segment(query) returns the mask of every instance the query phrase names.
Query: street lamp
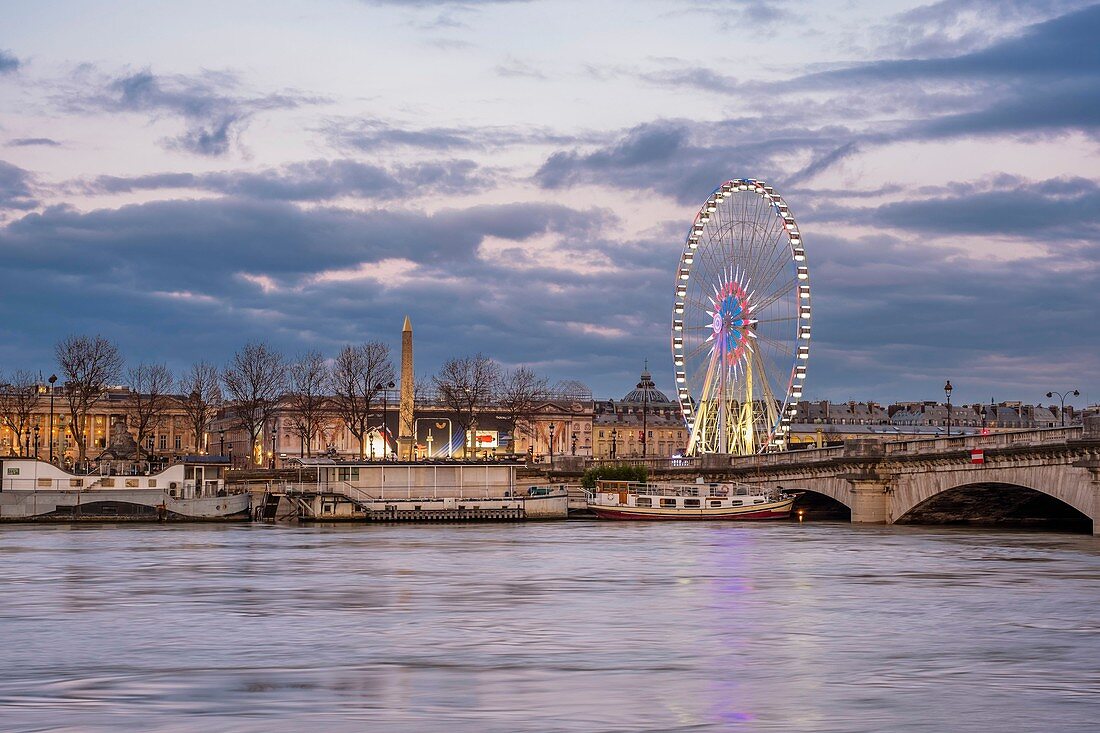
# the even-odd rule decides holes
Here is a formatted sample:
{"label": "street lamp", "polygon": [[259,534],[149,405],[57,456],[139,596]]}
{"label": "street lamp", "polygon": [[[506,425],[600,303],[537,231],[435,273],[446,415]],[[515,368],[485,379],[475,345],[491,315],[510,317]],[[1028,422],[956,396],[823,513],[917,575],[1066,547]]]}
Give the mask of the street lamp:
{"label": "street lamp", "polygon": [[383,458],[386,459],[389,453],[389,447],[387,433],[388,411],[388,390],[394,388],[395,384],[392,380],[387,383],[378,383],[375,388],[383,393],[383,420],[382,424],[383,452]]}
{"label": "street lamp", "polygon": [[949,380],[945,382],[944,391],[946,396],[947,410],[947,436],[950,437],[951,433],[951,396],[953,388]]}
{"label": "street lamp", "polygon": [[31,435],[31,428],[29,424],[25,428],[23,446],[23,450],[25,457],[30,457]]}
{"label": "street lamp", "polygon": [[550,463],[552,467],[554,456],[554,438],[556,425],[552,421],[549,426],[549,451]]}
{"label": "street lamp", "polygon": [[1065,399],[1069,396],[1079,396],[1080,394],[1079,390],[1075,389],[1071,392],[1060,392],[1052,391],[1046,393],[1047,398],[1051,398],[1056,395],[1060,398],[1060,402],[1061,427],[1065,426],[1064,410],[1065,408]]}
{"label": "street lamp", "polygon": [[612,427],[611,434],[612,442],[611,451],[610,455],[611,459],[615,459],[617,455],[617,429]]}
{"label": "street lamp", "polygon": [[653,384],[647,368],[647,362],[642,375],[642,379],[637,385],[637,389],[642,392],[643,402],[643,423],[641,439],[642,457],[647,457],[647,429],[648,395],[649,387]]}
{"label": "street lamp", "polygon": [[224,458],[225,454],[225,431],[223,428],[220,432],[220,445],[219,456]]}
{"label": "street lamp", "polygon": [[578,439],[578,434],[574,431],[571,436],[571,453],[574,457],[576,454]]}
{"label": "street lamp", "polygon": [[54,402],[54,386],[58,378],[54,373],[48,379],[50,386],[50,407],[49,430],[49,458],[51,465],[54,461],[54,442],[53,438]]}
{"label": "street lamp", "polygon": [[36,424],[33,429],[34,435],[34,457],[37,461],[39,457],[39,434],[40,430],[39,425]]}

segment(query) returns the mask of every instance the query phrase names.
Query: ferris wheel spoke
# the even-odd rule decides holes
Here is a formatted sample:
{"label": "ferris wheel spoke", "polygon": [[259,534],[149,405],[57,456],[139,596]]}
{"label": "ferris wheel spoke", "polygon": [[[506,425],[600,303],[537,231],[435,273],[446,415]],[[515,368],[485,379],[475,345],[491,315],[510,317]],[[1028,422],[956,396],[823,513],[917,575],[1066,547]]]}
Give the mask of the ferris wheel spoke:
{"label": "ferris wheel spoke", "polygon": [[792,293],[798,281],[797,278],[793,278],[781,285],[773,292],[766,294],[759,300],[754,303],[756,312],[759,313],[783,297]]}
{"label": "ferris wheel spoke", "polygon": [[757,333],[757,341],[767,345],[786,356],[792,356],[796,353],[794,348],[767,336]]}

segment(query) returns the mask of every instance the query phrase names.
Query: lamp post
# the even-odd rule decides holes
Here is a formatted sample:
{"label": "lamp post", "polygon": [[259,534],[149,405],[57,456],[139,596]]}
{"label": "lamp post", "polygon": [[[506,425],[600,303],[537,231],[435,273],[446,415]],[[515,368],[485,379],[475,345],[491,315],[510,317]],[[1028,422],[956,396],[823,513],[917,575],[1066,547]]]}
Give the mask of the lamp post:
{"label": "lamp post", "polygon": [[556,425],[552,421],[549,426],[549,452],[550,464],[552,467],[554,456],[554,438]]}
{"label": "lamp post", "polygon": [[575,456],[577,447],[578,437],[577,433],[573,432],[571,436],[571,455]]}
{"label": "lamp post", "polygon": [[50,406],[49,429],[49,460],[51,464],[54,462],[54,434],[53,430],[54,414],[54,386],[58,378],[54,373],[48,379],[50,386]]}
{"label": "lamp post", "polygon": [[617,428],[612,428],[611,433],[612,442],[610,458],[614,460],[617,455]]}
{"label": "lamp post", "polygon": [[944,391],[946,396],[947,410],[947,436],[950,437],[951,433],[951,396],[953,388],[949,380],[947,380],[944,387]]}
{"label": "lamp post", "polygon": [[388,459],[389,447],[387,433],[388,411],[388,390],[394,388],[395,384],[392,380],[387,383],[379,383],[375,388],[383,393],[383,417],[382,426],[383,450],[383,459]]}
{"label": "lamp post", "polygon": [[1064,408],[1065,410],[1065,399],[1069,396],[1079,396],[1080,394],[1079,390],[1075,389],[1071,391],[1063,392],[1050,391],[1046,393],[1047,398],[1051,398],[1056,395],[1060,398],[1060,406],[1061,426],[1065,428]]}
{"label": "lamp post", "polygon": [[25,428],[23,446],[23,452],[25,457],[30,457],[31,443],[30,444],[31,436],[31,428],[29,424]]}
{"label": "lamp post", "polygon": [[39,457],[39,434],[40,430],[39,425],[36,424],[33,429],[34,435],[34,457],[37,461]]}
{"label": "lamp post", "polygon": [[276,445],[277,435],[277,425],[274,420],[272,423],[271,450],[270,469],[274,470],[275,466]]}
{"label": "lamp post", "polygon": [[225,457],[225,431],[223,428],[220,432],[220,444],[219,457]]}
{"label": "lamp post", "polygon": [[643,402],[643,422],[641,440],[642,458],[647,457],[647,427],[648,397],[649,385],[652,384],[650,376],[648,372],[647,363],[642,375],[642,379],[637,385],[637,389],[642,392]]}

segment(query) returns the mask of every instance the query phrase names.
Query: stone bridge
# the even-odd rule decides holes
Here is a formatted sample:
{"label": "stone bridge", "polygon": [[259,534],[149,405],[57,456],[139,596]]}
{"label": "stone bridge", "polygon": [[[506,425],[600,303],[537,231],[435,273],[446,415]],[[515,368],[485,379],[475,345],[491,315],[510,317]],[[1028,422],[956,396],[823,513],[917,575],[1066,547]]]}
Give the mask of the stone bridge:
{"label": "stone bridge", "polygon": [[[951,520],[952,511],[1004,509],[1005,503],[1020,507],[1039,495],[1050,496],[1041,512],[1063,503],[1092,522],[1093,534],[1100,534],[1100,416],[1089,416],[1084,426],[880,443],[872,441],[850,441],[841,446],[748,456],[713,455],[686,459],[647,459],[654,480],[731,479],[752,484],[801,490],[830,498],[850,510],[852,522],[884,523]],[[563,477],[580,472],[589,465],[601,462],[588,459],[558,458],[553,474]],[[973,462],[972,450],[981,449],[984,462]],[[618,463],[642,462],[627,459]]]}

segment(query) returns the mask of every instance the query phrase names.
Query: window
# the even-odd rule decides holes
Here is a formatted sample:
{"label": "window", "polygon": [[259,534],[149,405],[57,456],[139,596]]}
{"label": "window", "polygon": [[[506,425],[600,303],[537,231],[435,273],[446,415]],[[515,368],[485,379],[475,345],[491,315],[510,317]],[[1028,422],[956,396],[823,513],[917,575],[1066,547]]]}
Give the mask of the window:
{"label": "window", "polygon": [[700,508],[700,499],[685,499],[684,504],[685,508]]}
{"label": "window", "polygon": [[164,452],[167,448],[167,435],[161,434],[159,437],[159,450]]}
{"label": "window", "polygon": [[711,500],[710,503],[710,507],[713,508],[717,508],[721,507],[721,501],[719,500]]}
{"label": "window", "polygon": [[741,506],[743,505],[743,501],[739,499],[736,499],[731,501],[731,505],[734,506]]}
{"label": "window", "polygon": [[604,431],[602,430],[600,430],[598,434],[599,439],[600,438],[604,438]]}
{"label": "window", "polygon": [[157,484],[157,480],[155,479],[149,479],[148,483],[148,487],[151,488],[156,488]]}
{"label": "window", "polygon": [[652,507],[652,501],[651,497],[637,497],[636,502],[636,507]]}
{"label": "window", "polygon": [[676,499],[672,498],[662,498],[660,501],[660,505],[662,508],[671,507],[676,507]]}
{"label": "window", "polygon": [[182,450],[182,443],[181,436],[177,434],[174,438],[174,447],[176,451]]}

